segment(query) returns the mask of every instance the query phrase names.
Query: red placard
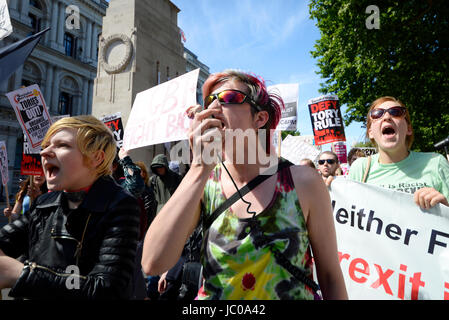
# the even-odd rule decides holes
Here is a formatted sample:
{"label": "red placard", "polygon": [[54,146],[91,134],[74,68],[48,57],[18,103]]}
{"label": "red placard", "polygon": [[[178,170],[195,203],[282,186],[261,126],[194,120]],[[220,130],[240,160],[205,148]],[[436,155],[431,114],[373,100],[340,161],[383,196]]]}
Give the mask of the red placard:
{"label": "red placard", "polygon": [[341,115],[338,97],[334,95],[328,95],[308,100],[308,104],[316,146],[339,141],[346,141],[344,129],[343,119]]}

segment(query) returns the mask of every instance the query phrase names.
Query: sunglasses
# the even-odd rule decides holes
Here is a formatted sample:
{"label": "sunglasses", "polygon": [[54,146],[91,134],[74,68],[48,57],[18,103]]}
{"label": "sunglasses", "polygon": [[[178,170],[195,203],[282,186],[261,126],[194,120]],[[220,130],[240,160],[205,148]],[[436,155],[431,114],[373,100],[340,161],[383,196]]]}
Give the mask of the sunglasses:
{"label": "sunglasses", "polygon": [[388,109],[375,109],[370,111],[370,118],[376,120],[382,118],[386,111],[387,112],[392,116],[395,117],[401,117],[406,113],[406,109],[403,107],[399,106],[395,106]]}
{"label": "sunglasses", "polygon": [[335,164],[336,162],[336,160],[332,159],[325,159],[321,160],[318,160],[318,164],[320,165],[324,165],[325,163],[326,162],[331,165]]}
{"label": "sunglasses", "polygon": [[204,103],[204,108],[206,108],[216,99],[218,99],[219,103],[224,105],[231,104],[242,104],[248,102],[252,106],[258,111],[261,111],[261,108],[257,105],[255,101],[251,99],[248,95],[240,91],[228,89],[221,92],[215,94],[211,94],[205,98]]}

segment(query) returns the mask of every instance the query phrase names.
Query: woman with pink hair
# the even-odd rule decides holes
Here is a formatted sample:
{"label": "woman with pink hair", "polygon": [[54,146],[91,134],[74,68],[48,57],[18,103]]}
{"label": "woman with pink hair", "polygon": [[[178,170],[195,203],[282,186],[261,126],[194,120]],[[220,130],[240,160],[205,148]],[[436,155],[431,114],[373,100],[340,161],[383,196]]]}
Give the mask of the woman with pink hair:
{"label": "woman with pink hair", "polygon": [[[277,171],[271,172],[266,179],[217,215],[214,211],[239,190],[266,170],[266,160],[277,165],[279,160],[271,144],[271,133],[266,131],[275,129],[279,121],[283,102],[278,95],[268,92],[263,79],[253,75],[234,70],[227,70],[210,76],[203,86],[204,105],[189,109],[195,111],[190,131],[190,143],[193,155],[192,165],[176,191],[154,220],[145,238],[142,266],[145,273],[154,275],[163,273],[177,262],[186,241],[195,228],[200,225],[203,230],[202,262],[204,282],[199,299],[313,299],[320,288],[324,299],[347,299],[347,294],[339,263],[330,199],[327,189],[316,171],[306,166],[287,166],[282,159]],[[224,148],[212,162],[202,151],[211,150],[213,145]],[[312,263],[311,248],[316,266],[319,288],[312,280]],[[235,139],[242,139],[240,147],[230,142]]]}

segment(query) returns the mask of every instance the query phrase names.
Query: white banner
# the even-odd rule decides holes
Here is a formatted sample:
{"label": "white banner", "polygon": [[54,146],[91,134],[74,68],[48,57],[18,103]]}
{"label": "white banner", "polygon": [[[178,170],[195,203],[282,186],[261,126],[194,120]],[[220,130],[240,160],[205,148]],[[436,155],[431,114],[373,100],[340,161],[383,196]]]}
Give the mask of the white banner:
{"label": "white banner", "polygon": [[7,184],[9,180],[8,173],[8,162],[7,151],[6,146],[4,141],[0,141],[0,170],[1,174],[2,184],[5,185]]}
{"label": "white banner", "polygon": [[281,109],[281,118],[277,127],[276,128],[277,131],[297,131],[297,110],[299,93],[299,86],[298,82],[293,84],[280,84],[267,87],[269,93],[273,92],[281,96],[285,105],[285,109]]}
{"label": "white banner", "polygon": [[167,142],[188,139],[187,131],[190,125],[191,121],[185,114],[186,109],[190,106],[196,105],[196,93],[199,69],[195,70],[137,94],[124,132],[123,145],[126,150]]}
{"label": "white banner", "polygon": [[10,19],[8,8],[6,0],[0,0],[0,40],[1,40],[5,38],[11,34],[13,30],[12,25]]}
{"label": "white banner", "polygon": [[6,94],[16,114],[16,116],[21,126],[23,131],[27,136],[29,142],[33,149],[39,146],[52,122],[46,106],[45,102],[38,85],[34,83],[33,85],[10,92]]}
{"label": "white banner", "polygon": [[330,193],[332,200],[340,262],[348,293],[350,299],[397,299],[412,300],[416,299],[449,300],[449,207],[438,205],[429,210],[421,210],[413,201],[413,195],[382,188],[341,178],[337,178],[331,185]]}

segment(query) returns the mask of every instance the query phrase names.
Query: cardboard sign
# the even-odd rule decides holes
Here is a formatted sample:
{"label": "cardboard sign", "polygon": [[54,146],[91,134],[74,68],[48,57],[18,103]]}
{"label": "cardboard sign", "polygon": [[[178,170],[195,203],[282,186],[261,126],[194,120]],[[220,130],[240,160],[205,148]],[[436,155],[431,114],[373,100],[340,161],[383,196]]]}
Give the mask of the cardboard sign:
{"label": "cardboard sign", "polygon": [[196,91],[199,72],[199,69],[192,71],[144,91],[137,94],[127,123],[125,129],[123,140],[123,145],[126,150],[162,143],[187,139],[189,134],[187,134],[191,121],[185,114],[186,109],[191,106],[196,105]]}
{"label": "cardboard sign", "polygon": [[[26,135],[24,135],[23,151],[22,155],[21,168],[21,175],[43,175],[43,171],[42,166],[40,152],[42,150],[41,145],[36,146],[38,147],[33,148],[29,142]],[[51,117],[53,123],[57,121],[62,118],[69,117],[69,115],[57,115]]]}
{"label": "cardboard sign", "polygon": [[333,147],[334,151],[338,158],[340,164],[345,163],[347,163],[347,152],[346,143],[344,142],[337,142],[333,144]]}
{"label": "cardboard sign", "polygon": [[438,205],[428,210],[422,210],[413,202],[413,195],[358,182],[351,181],[339,176],[331,185],[330,189],[340,262],[348,294],[350,299],[387,299],[406,300],[425,299],[438,300],[449,299],[449,207]]}
{"label": "cardboard sign", "polygon": [[123,142],[124,130],[122,122],[121,114],[122,113],[118,112],[117,113],[101,118],[101,121],[109,128],[110,128],[113,133],[117,146],[119,149],[123,146]]}
{"label": "cardboard sign", "polygon": [[281,149],[281,153],[282,157],[290,161],[296,165],[298,165],[301,160],[306,158],[314,161],[320,153],[318,149],[312,145],[304,141],[301,136],[296,136],[288,135],[282,142]]}
{"label": "cardboard sign", "polygon": [[334,95],[326,95],[316,98],[308,100],[308,106],[310,114],[316,145],[320,145],[340,141],[346,141],[344,130],[343,117],[342,119],[338,97]]}
{"label": "cardboard sign", "polygon": [[8,162],[7,151],[6,146],[4,141],[0,141],[0,167],[2,182],[3,186],[7,184],[9,180],[8,173]]}
{"label": "cardboard sign", "polygon": [[284,103],[285,109],[281,110],[281,118],[277,127],[276,128],[277,131],[297,131],[297,112],[298,100],[299,96],[298,93],[299,89],[299,85],[297,84],[280,84],[267,87],[269,93],[273,92],[279,95],[283,99]]}
{"label": "cardboard sign", "polygon": [[34,83],[33,85],[10,92],[6,94],[10,102],[14,109],[17,118],[33,149],[39,146],[52,122],[46,106],[45,102],[38,85]]}
{"label": "cardboard sign", "polygon": [[0,0],[0,40],[5,38],[12,33],[13,30],[12,25],[10,19],[8,8],[6,0]]}

